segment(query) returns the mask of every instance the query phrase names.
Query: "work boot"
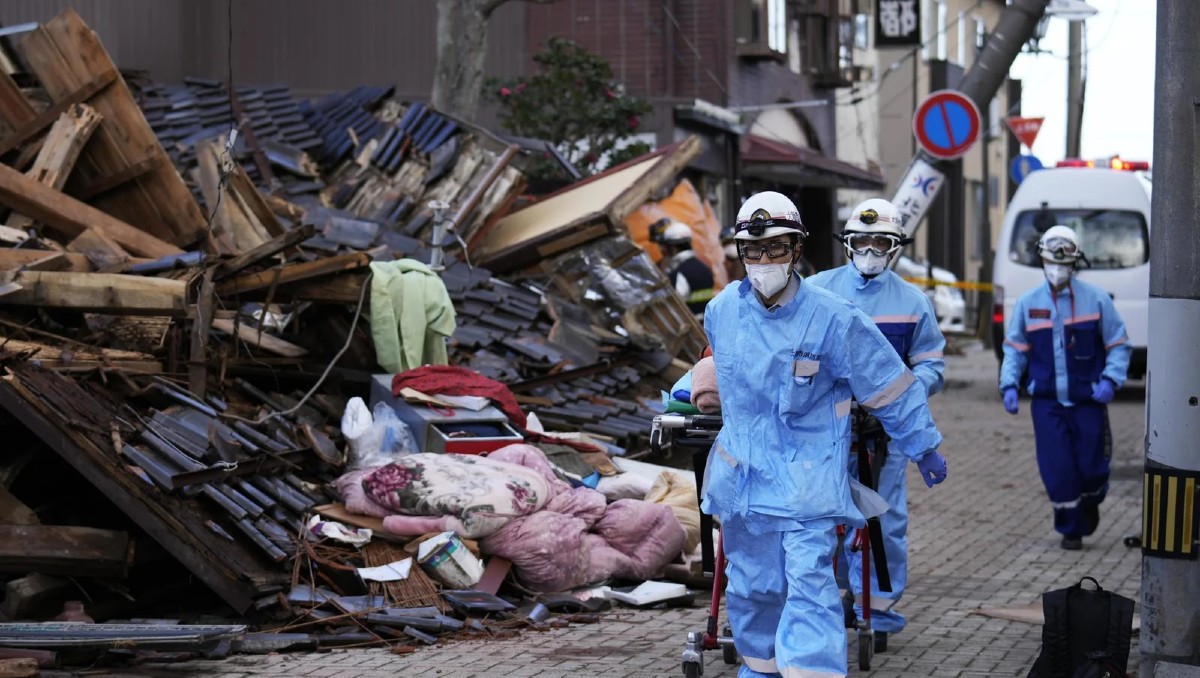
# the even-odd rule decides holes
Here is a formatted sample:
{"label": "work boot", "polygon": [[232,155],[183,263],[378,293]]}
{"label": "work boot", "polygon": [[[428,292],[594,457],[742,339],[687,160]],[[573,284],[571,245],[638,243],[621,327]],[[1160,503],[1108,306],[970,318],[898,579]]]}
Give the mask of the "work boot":
{"label": "work boot", "polygon": [[1083,506],[1085,525],[1084,536],[1089,536],[1093,534],[1097,528],[1100,521],[1099,509],[1098,505],[1089,504]]}
{"label": "work boot", "polygon": [[1082,550],[1082,538],[1077,536],[1063,536],[1061,543],[1061,548],[1065,550]]}
{"label": "work boot", "polygon": [[876,653],[883,653],[887,652],[887,645],[888,633],[876,631],[874,635],[874,649]]}

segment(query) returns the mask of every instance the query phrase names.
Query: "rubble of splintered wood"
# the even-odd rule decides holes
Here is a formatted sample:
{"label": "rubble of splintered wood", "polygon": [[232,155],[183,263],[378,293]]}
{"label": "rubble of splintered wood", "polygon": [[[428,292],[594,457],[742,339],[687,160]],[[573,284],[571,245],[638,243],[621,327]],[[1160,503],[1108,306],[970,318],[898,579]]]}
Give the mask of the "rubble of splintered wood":
{"label": "rubble of splintered wood", "polygon": [[[537,610],[456,609],[416,567],[410,581],[364,585],[353,569],[392,562],[404,545],[376,539],[361,550],[311,541],[304,525],[316,506],[332,501],[328,483],[345,469],[339,424],[348,397],[365,396],[377,364],[368,321],[371,263],[406,257],[429,263],[439,249],[446,261],[440,274],[457,313],[449,360],[504,383],[552,431],[586,432],[622,454],[645,450],[651,412],[644,405],[703,349],[704,335],[678,295],[623,231],[622,218],[666,184],[698,150],[692,139],[518,208],[524,185],[517,148],[425,106],[396,101],[388,88],[364,87],[311,102],[296,101],[284,86],[250,87],[200,80],[168,85],[122,75],[94,33],[70,10],[15,40],[15,73],[0,72],[0,388],[0,428],[11,442],[0,453],[0,566],[7,584],[0,620],[52,618],[64,600],[87,599],[97,619],[183,604],[178,567],[209,606],[274,626],[272,639],[243,637],[238,649],[390,643],[405,648],[447,635],[495,635],[550,622]],[[559,600],[555,607],[592,622],[579,601]],[[490,589],[498,592],[506,571],[498,565]]]}

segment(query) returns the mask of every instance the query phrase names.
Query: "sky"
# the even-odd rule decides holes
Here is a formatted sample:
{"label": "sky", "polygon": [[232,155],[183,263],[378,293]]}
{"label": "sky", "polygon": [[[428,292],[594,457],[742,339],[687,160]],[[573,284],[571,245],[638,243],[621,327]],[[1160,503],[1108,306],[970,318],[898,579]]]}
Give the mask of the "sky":
{"label": "sky", "polygon": [[[1086,0],[1099,11],[1085,23],[1086,83],[1080,154],[1085,158],[1103,158],[1116,154],[1126,159],[1152,161],[1156,2],[1149,0]],[[1033,154],[1047,166],[1065,157],[1066,139],[1066,95],[1068,40],[1068,21],[1053,17],[1040,46],[1046,53],[1036,55],[1021,53],[1011,69],[1010,77],[1022,80],[1022,117],[1044,116],[1045,120],[1033,148]]]}

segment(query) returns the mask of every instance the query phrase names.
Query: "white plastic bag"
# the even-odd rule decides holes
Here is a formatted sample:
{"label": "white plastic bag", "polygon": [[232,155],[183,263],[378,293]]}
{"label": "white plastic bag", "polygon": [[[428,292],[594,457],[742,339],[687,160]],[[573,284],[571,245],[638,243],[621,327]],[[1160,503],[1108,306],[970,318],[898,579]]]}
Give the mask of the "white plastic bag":
{"label": "white plastic bag", "polygon": [[350,398],[343,416],[341,428],[348,445],[347,470],[353,470],[383,466],[401,456],[417,451],[417,444],[410,429],[397,416],[392,408],[385,402],[377,403],[372,414],[361,397]]}

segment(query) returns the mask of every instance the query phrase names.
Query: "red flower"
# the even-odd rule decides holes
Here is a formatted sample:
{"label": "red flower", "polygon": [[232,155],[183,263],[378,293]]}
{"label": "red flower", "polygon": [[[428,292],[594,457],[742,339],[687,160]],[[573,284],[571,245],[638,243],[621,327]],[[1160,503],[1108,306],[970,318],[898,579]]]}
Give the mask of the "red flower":
{"label": "red flower", "polygon": [[515,92],[519,94],[520,93],[524,91],[527,87],[527,83],[522,82],[515,88]]}
{"label": "red flower", "polygon": [[502,87],[499,91],[500,95],[504,97],[510,96],[513,92],[507,87]]}
{"label": "red flower", "polygon": [[616,95],[611,89],[607,89],[606,92],[606,96],[608,99],[612,99],[616,97]]}
{"label": "red flower", "polygon": [[637,129],[640,123],[638,116],[629,116],[628,123],[631,130]]}

